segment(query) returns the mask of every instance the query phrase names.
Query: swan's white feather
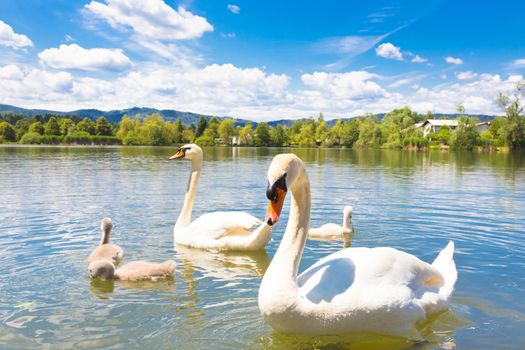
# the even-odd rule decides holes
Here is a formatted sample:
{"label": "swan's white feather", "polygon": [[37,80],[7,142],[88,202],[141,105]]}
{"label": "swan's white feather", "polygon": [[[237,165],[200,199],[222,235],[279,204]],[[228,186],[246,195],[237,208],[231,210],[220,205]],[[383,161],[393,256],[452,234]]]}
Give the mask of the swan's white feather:
{"label": "swan's white feather", "polygon": [[441,252],[431,265],[412,255],[390,247],[370,248],[348,248],[332,254],[318,261],[298,276],[297,271],[309,228],[311,200],[309,181],[304,165],[295,154],[283,154],[275,156],[268,172],[268,181],[273,184],[285,171],[288,180],[286,184],[292,194],[288,224],[280,244],[261,282],[258,301],[260,311],[264,318],[275,330],[286,333],[315,334],[336,334],[362,332],[378,333],[419,338],[416,325],[430,315],[446,308],[451,297],[458,274],[453,259],[454,245],[451,241]]}
{"label": "swan's white feather", "polygon": [[183,157],[192,160],[192,169],[183,207],[173,231],[175,243],[185,245],[190,247],[214,250],[232,250],[253,251],[261,249],[270,241],[272,228],[255,217],[244,212],[224,211],[208,213],[201,216],[192,222],[191,216],[201,170],[203,153],[201,148],[194,144],[187,144],[180,148],[176,155],[171,158],[176,159]]}
{"label": "swan's white feather", "polygon": [[223,236],[236,234],[237,235],[250,234],[253,229],[262,224],[262,221],[251,215],[244,212],[224,211],[222,212],[215,212],[204,214],[192,222],[189,226],[184,229],[188,234],[195,235],[206,235],[210,238],[215,239],[221,239]]}
{"label": "swan's white feather", "polygon": [[[450,299],[457,271],[448,264],[448,270],[441,270],[441,266],[436,266],[422,261],[413,255],[388,247],[378,248],[348,248],[332,254],[318,261],[298,276],[297,281],[299,289],[297,302],[285,312],[267,316],[274,328],[285,332],[315,334],[335,334],[364,331],[416,337],[415,325],[430,315],[446,308]],[[447,258],[452,256],[449,244],[442,252],[448,251]]]}
{"label": "swan's white feather", "polygon": [[345,229],[340,225],[333,223],[328,223],[316,228],[311,228],[309,232],[309,236],[314,239],[317,238],[329,238],[340,237],[345,233]]}

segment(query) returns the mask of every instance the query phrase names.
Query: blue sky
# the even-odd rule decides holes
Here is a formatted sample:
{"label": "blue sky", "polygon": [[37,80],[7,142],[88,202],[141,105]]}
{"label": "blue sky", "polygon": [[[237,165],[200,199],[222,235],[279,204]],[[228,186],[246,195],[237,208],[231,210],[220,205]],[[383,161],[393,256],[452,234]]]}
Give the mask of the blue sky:
{"label": "blue sky", "polygon": [[367,112],[383,112],[407,105],[420,112],[454,112],[457,104],[463,104],[469,113],[500,113],[494,101],[498,91],[509,92],[525,72],[525,3],[518,1],[501,1],[495,2],[430,0],[426,1],[237,1],[89,0],[83,1],[3,0],[0,6],[0,102],[24,107],[69,110],[84,108],[114,109],[141,106],[173,109],[262,120],[304,117],[322,112],[328,117],[354,116]]}

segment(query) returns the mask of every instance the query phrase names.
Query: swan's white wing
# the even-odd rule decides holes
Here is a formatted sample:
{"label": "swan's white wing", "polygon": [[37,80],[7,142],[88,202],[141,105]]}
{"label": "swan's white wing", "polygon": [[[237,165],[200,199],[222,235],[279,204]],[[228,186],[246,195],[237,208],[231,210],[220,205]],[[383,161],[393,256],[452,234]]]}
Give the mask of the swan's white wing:
{"label": "swan's white wing", "polygon": [[229,235],[242,235],[249,234],[253,229],[262,224],[262,221],[251,215],[244,212],[235,212],[215,212],[204,214],[191,223],[185,230],[191,235],[205,235],[210,238],[215,239],[219,239],[224,236]]}
{"label": "swan's white wing", "polygon": [[329,303],[331,307],[345,307],[354,308],[360,306],[372,309],[386,305],[393,306],[421,299],[425,293],[437,293],[444,282],[441,273],[433,266],[420,260],[414,256],[391,248],[349,248],[330,255],[320,260],[297,277],[301,296],[313,304]]}

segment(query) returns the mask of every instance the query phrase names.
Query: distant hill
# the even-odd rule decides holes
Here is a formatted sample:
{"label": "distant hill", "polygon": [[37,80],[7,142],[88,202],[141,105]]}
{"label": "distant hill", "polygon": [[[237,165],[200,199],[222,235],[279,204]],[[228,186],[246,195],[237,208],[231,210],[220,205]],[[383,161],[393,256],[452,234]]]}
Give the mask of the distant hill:
{"label": "distant hill", "polygon": [[[180,119],[186,125],[196,124],[202,115],[209,121],[213,116],[169,109],[161,110],[153,108],[141,107],[135,107],[119,110],[102,111],[97,109],[81,109],[68,112],[63,112],[40,109],[27,109],[10,105],[0,104],[0,114],[15,114],[29,117],[31,116],[51,114],[63,116],[77,116],[82,118],[86,117],[95,120],[101,116],[103,116],[111,122],[118,123],[124,115],[141,120],[152,114],[158,114],[168,121],[173,121]],[[268,122],[270,126],[274,127],[278,124],[290,127],[295,120],[287,119],[281,119]],[[445,117],[451,119],[457,118],[459,114],[434,113],[433,117],[437,119]],[[253,123],[255,128],[257,122],[236,118],[235,126],[243,126],[249,123]],[[481,121],[487,121],[491,120],[496,116],[480,114],[481,115],[470,115],[476,117]],[[338,119],[326,120],[329,127],[334,125]],[[377,117],[379,121],[384,117],[385,113],[378,113]],[[219,120],[232,118],[226,116],[218,117]],[[341,118],[346,121],[353,118]],[[307,121],[307,118],[302,119]]]}
{"label": "distant hill", "polygon": [[[31,116],[50,114],[64,116],[77,116],[82,118],[86,117],[95,120],[101,116],[103,116],[111,122],[118,123],[125,114],[129,117],[142,120],[146,117],[152,114],[157,114],[167,121],[175,121],[179,118],[186,125],[196,124],[202,115],[208,120],[214,116],[174,110],[161,110],[153,108],[139,107],[133,107],[128,109],[104,111],[96,109],[81,109],[72,111],[64,112],[40,109],[27,109],[9,105],[0,104],[0,114],[6,114],[10,113],[28,117]],[[250,121],[240,119],[236,119],[236,125],[243,126]],[[231,119],[227,117],[218,117],[218,119]]]}

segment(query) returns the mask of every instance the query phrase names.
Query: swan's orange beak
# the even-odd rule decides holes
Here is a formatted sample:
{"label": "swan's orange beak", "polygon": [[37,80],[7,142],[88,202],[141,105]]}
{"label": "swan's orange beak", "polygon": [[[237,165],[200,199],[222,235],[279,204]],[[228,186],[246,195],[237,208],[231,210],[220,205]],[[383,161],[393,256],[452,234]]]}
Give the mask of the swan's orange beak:
{"label": "swan's orange beak", "polygon": [[168,159],[171,160],[182,158],[185,156],[185,151],[181,148],[180,148],[175,155],[172,156]]}
{"label": "swan's orange beak", "polygon": [[267,225],[273,226],[279,219],[282,209],[286,194],[286,191],[280,188],[275,188],[276,194],[274,199],[270,201],[265,218],[265,222],[269,223]]}

